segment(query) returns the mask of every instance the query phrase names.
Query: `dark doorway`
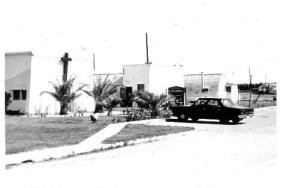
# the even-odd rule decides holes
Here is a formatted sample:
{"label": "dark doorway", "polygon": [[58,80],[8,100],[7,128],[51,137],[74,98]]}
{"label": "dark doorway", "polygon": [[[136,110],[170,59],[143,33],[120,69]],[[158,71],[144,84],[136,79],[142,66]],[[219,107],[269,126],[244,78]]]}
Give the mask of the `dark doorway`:
{"label": "dark doorway", "polygon": [[132,96],[132,87],[121,87],[120,90],[120,97],[122,98],[122,102],[121,106],[124,107],[132,107],[131,94]]}
{"label": "dark doorway", "polygon": [[168,94],[175,96],[176,99],[175,102],[177,105],[184,105],[184,101],[186,89],[183,87],[176,86],[168,88]]}

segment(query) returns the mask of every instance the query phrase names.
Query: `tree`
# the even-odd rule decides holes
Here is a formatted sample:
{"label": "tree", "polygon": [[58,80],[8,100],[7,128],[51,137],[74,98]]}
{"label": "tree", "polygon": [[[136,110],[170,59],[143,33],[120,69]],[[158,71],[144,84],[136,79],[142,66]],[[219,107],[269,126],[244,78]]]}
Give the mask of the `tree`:
{"label": "tree", "polygon": [[174,103],[175,97],[174,97],[170,95],[160,94],[162,95],[154,95],[153,93],[147,92],[135,92],[132,100],[136,103],[139,108],[146,110],[150,112],[151,118],[160,117],[162,117],[163,114],[172,103]]}
{"label": "tree", "polygon": [[94,101],[94,112],[95,114],[98,110],[97,109],[107,104],[106,100],[108,99],[109,101],[109,97],[117,92],[117,86],[113,84],[111,80],[107,79],[109,78],[109,76],[108,74],[104,80],[101,79],[101,76],[97,77],[94,81],[93,79],[93,84],[92,89],[87,90],[83,89],[82,88],[83,93],[84,91],[88,96],[93,97]]}
{"label": "tree", "polygon": [[12,102],[11,97],[11,93],[5,91],[5,112],[7,112],[8,105],[9,106]]}
{"label": "tree", "polygon": [[73,92],[72,91],[73,84],[76,77],[70,77],[66,82],[60,83],[57,79],[57,83],[49,82],[53,87],[55,91],[53,92],[47,91],[43,91],[42,90],[41,95],[45,93],[50,95],[56,99],[60,104],[60,115],[66,115],[68,111],[70,103],[80,96],[82,94],[78,94],[78,91],[82,90],[86,85],[87,84],[82,85],[77,89]]}

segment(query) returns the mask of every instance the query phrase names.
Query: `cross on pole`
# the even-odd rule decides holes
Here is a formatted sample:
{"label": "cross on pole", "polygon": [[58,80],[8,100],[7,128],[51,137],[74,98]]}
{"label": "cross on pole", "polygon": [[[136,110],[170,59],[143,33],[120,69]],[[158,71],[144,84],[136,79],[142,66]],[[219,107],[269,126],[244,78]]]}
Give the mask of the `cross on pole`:
{"label": "cross on pole", "polygon": [[61,57],[61,61],[63,62],[63,78],[62,76],[63,83],[67,82],[68,67],[68,62],[73,60],[71,59],[73,58],[70,58],[68,53],[65,53],[63,57]]}

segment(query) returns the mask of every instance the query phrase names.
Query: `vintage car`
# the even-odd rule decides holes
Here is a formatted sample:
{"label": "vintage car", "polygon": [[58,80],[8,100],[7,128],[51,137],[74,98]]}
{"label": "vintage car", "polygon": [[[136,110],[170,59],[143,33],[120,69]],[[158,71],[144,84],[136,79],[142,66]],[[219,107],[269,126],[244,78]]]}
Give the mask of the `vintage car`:
{"label": "vintage car", "polygon": [[169,109],[172,111],[172,115],[178,117],[178,119],[182,120],[186,120],[190,118],[195,122],[199,120],[200,119],[215,119],[220,120],[221,123],[227,123],[231,120],[235,125],[243,119],[248,117],[252,117],[254,113],[254,109],[253,108],[241,107],[234,104],[230,99],[224,98],[199,98],[198,100],[194,102],[191,106],[174,106]]}

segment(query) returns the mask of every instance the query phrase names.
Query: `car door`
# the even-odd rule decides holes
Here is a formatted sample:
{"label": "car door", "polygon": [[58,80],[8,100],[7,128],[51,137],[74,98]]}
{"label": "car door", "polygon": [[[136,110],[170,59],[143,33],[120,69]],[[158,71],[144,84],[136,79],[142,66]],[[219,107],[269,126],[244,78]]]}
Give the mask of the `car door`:
{"label": "car door", "polygon": [[207,116],[207,104],[208,100],[206,99],[199,99],[195,104],[195,108],[194,113],[195,111],[195,116],[197,116],[199,118],[206,118]]}
{"label": "car door", "polygon": [[219,119],[221,115],[221,106],[218,100],[214,99],[210,99],[207,104],[207,118],[212,119]]}

